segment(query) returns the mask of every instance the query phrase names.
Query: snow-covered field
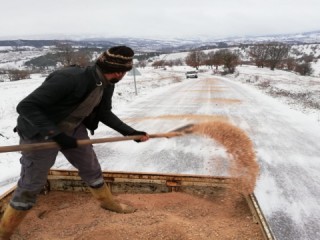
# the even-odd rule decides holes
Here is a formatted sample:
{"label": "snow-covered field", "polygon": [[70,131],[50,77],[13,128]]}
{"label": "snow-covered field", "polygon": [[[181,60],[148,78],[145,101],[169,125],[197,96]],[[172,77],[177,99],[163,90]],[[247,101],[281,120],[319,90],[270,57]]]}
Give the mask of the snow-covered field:
{"label": "snow-covered field", "polygon": [[273,71],[267,68],[258,68],[254,66],[238,66],[235,74],[228,76],[229,78],[252,86],[271,96],[279,99],[283,102],[287,104],[293,109],[298,110],[306,114],[311,115],[320,122],[320,77],[302,76],[296,73],[279,70],[275,70]]}
{"label": "snow-covered field", "polygon": [[49,49],[25,48],[21,51],[17,50],[12,51],[12,49],[8,48],[2,48],[4,47],[0,48],[0,69],[14,69],[18,68],[19,69],[23,69],[24,67],[24,63],[29,60],[33,59],[33,58],[41,56],[49,52],[51,50]]}

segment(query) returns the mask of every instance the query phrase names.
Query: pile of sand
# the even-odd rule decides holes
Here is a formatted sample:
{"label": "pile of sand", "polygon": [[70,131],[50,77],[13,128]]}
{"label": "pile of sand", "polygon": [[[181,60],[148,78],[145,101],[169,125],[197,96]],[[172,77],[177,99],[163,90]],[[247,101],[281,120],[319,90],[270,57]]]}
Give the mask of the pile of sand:
{"label": "pile of sand", "polygon": [[116,197],[120,201],[134,206],[138,208],[137,212],[130,214],[118,214],[100,208],[97,202],[90,193],[80,192],[58,192],[54,191],[45,196],[40,196],[37,205],[33,208],[13,235],[12,240],[82,240],[108,240],[187,240],[211,240],[252,239],[263,240],[259,225],[254,222],[246,201],[242,198],[234,202],[226,201],[224,194],[208,197],[196,196],[184,193],[134,194],[121,194]]}

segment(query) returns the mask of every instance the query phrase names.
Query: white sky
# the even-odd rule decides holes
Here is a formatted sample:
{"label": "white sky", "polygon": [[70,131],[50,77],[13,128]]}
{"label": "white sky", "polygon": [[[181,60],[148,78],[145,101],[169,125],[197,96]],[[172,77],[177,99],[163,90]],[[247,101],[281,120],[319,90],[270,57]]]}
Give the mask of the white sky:
{"label": "white sky", "polygon": [[224,0],[164,0],[160,1],[140,0],[54,0],[13,0],[7,1],[1,0],[0,29],[0,39],[19,38],[31,38],[47,36],[48,37],[78,35],[86,37],[91,36],[117,37],[121,36],[128,37],[149,37],[153,38],[168,37],[221,37],[289,33],[293,33],[320,30],[320,16],[319,12],[320,6],[320,0]]}

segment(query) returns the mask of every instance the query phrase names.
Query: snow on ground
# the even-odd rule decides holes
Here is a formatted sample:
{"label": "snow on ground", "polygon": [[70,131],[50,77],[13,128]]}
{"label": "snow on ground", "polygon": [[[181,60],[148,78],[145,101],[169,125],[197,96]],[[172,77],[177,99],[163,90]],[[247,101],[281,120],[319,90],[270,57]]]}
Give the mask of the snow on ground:
{"label": "snow on ground", "polygon": [[320,123],[320,77],[302,76],[296,73],[280,70],[275,70],[273,71],[267,68],[258,68],[254,66],[238,66],[235,74],[226,77],[252,86],[267,94],[279,99],[284,103],[288,104],[293,109],[298,110],[306,114],[311,115]]}
{"label": "snow on ground", "polygon": [[6,69],[4,70],[11,69],[22,69],[25,67],[24,64],[26,62],[37,57],[44,55],[50,51],[49,49],[45,49],[29,48],[24,48],[20,50],[22,51],[17,50],[13,51],[10,50],[12,49],[0,48],[0,69]]}

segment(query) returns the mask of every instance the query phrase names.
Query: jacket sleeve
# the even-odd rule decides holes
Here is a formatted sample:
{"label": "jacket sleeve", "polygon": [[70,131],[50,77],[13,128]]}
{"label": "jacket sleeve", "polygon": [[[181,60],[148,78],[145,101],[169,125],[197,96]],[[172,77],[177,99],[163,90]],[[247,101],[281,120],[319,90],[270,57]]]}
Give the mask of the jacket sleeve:
{"label": "jacket sleeve", "polygon": [[121,120],[111,111],[109,111],[106,115],[105,113],[106,117],[105,120],[102,121],[104,124],[118,132],[125,136],[126,136],[134,132],[135,130],[131,127],[126,124]]}
{"label": "jacket sleeve", "polygon": [[48,77],[42,85],[35,90],[20,102],[17,106],[17,111],[22,118],[35,128],[36,128],[39,133],[46,138],[49,138],[58,134],[61,132],[53,121],[49,119],[46,113],[50,108],[52,106],[59,101],[72,92],[74,87],[72,83],[72,79],[70,77],[60,74],[53,74]]}
{"label": "jacket sleeve", "polygon": [[99,112],[99,120],[106,125],[111,128],[125,136],[130,134],[134,132],[136,130],[126,124],[115,115],[112,111],[112,97],[114,89],[114,86],[113,88],[105,90],[102,100],[102,105]]}

